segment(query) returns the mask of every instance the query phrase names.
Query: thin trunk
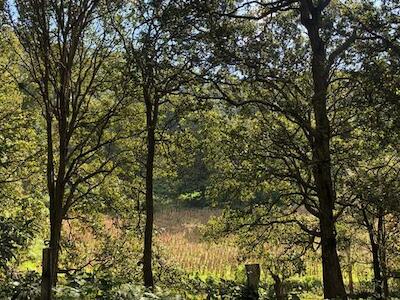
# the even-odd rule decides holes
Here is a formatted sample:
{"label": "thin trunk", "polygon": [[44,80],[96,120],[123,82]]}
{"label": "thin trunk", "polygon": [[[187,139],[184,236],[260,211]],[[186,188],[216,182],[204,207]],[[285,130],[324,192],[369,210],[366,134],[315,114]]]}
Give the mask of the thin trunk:
{"label": "thin trunk", "polygon": [[380,208],[379,214],[378,225],[379,247],[379,260],[381,265],[382,277],[382,281],[383,295],[385,299],[389,297],[388,275],[387,265],[386,260],[386,244],[385,227],[385,223],[384,210]]}
{"label": "thin trunk", "polygon": [[350,294],[354,294],[354,287],[353,272],[353,268],[351,264],[348,267],[348,273],[349,281],[348,285],[349,291]]}
{"label": "thin trunk", "polygon": [[374,287],[375,297],[378,299],[382,299],[382,273],[379,254],[379,242],[376,241],[373,224],[369,220],[366,212],[363,208],[362,212],[365,226],[367,228],[370,241],[372,257],[372,262],[374,277]]}
{"label": "thin trunk", "polygon": [[[48,262],[43,262],[43,264],[48,264],[48,269],[49,273],[45,276],[43,276],[43,280],[47,280],[49,282],[44,283],[45,288],[51,290],[42,291],[42,300],[51,300],[53,297],[52,289],[56,287],[57,282],[58,262],[61,233],[61,228],[62,218],[61,220],[62,202],[58,201],[58,200],[54,177],[55,170],[54,165],[53,140],[53,131],[52,116],[49,111],[49,107],[46,107],[47,142],[47,184],[49,196],[50,231],[49,260]],[[48,98],[46,103],[49,102]]]}
{"label": "thin trunk", "polygon": [[384,247],[382,247],[381,256],[382,275],[383,285],[383,294],[385,299],[389,298],[390,293],[388,281],[389,276],[387,268],[386,259],[386,251]]}
{"label": "thin trunk", "polygon": [[154,281],[152,267],[152,249],[153,237],[154,215],[153,182],[154,161],[156,145],[155,132],[157,124],[158,118],[159,102],[160,100],[156,91],[155,77],[152,60],[147,61],[148,57],[152,57],[147,52],[151,46],[149,43],[144,50],[145,66],[142,70],[142,75],[144,80],[143,89],[143,94],[146,110],[147,147],[146,174],[146,186],[145,201],[146,217],[144,238],[143,261],[143,268],[144,284],[146,288],[154,288]]}
{"label": "thin trunk", "polygon": [[154,286],[154,282],[152,268],[152,247],[153,227],[154,217],[153,188],[153,171],[154,167],[155,145],[155,131],[150,116],[150,121],[147,126],[148,127],[147,146],[146,178],[146,197],[145,201],[146,207],[146,218],[144,238],[143,266],[144,282],[144,286],[151,288]]}
{"label": "thin trunk", "polygon": [[354,290],[353,271],[353,264],[351,254],[351,244],[350,242],[346,250],[347,256],[347,273],[349,282],[348,283],[349,294],[354,294]]}
{"label": "thin trunk", "polygon": [[[390,298],[389,297],[390,293],[388,281],[389,275],[387,269],[386,263],[386,259],[384,255],[381,258],[382,265],[382,269],[383,291],[384,299]],[[385,252],[385,249],[383,249],[381,250]]]}
{"label": "thin trunk", "polygon": [[60,247],[61,236],[63,216],[63,208],[62,203],[64,187],[59,190],[56,186],[55,193],[51,194],[50,201],[50,249],[50,259],[49,263],[50,275],[50,287],[55,288],[57,284],[58,267]]}
{"label": "thin trunk", "polygon": [[50,234],[49,255],[49,259],[47,262],[43,262],[43,264],[48,264],[48,269],[43,269],[44,273],[48,271],[48,274],[43,274],[42,278],[48,282],[41,284],[45,287],[45,291],[42,290],[42,300],[49,300],[53,299],[53,295],[52,291],[57,285],[58,266],[60,247],[62,224],[62,216],[61,211],[63,210],[59,208],[58,204],[53,195],[50,198]]}
{"label": "thin trunk", "polygon": [[[382,292],[383,294],[382,285],[382,275],[380,262],[379,257],[379,245],[373,241],[371,241],[372,253],[373,262],[374,282],[376,298],[378,299],[382,299],[383,297]],[[372,238],[370,234],[370,239],[374,238],[373,237]]]}
{"label": "thin trunk", "polygon": [[[57,284],[58,266],[60,247],[62,223],[64,217],[63,212],[64,208],[63,203],[65,191],[65,184],[66,182],[65,177],[67,161],[68,151],[67,124],[67,104],[66,98],[62,95],[58,100],[60,103],[60,119],[58,125],[59,147],[58,157],[59,159],[59,163],[57,171],[57,178],[55,181],[55,187],[52,191],[52,196],[50,199],[50,241],[51,261],[50,259],[51,279],[52,287],[55,288]],[[67,87],[67,82],[62,85],[65,90]]]}

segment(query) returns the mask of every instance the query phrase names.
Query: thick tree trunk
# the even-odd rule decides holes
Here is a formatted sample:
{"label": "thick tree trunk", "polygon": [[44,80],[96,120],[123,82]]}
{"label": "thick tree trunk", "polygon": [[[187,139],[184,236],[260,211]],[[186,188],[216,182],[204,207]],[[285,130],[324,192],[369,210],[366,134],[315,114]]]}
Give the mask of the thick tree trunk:
{"label": "thick tree trunk", "polygon": [[49,248],[44,248],[42,254],[42,272],[41,281],[42,279],[41,286],[41,300],[51,300],[52,298],[51,274],[50,266],[51,254],[51,249]]}
{"label": "thick tree trunk", "polygon": [[331,177],[330,126],[327,110],[327,97],[328,75],[326,68],[325,50],[321,40],[313,49],[312,65],[314,84],[314,94],[312,101],[315,119],[315,127],[313,149],[313,157],[314,163],[313,174],[319,201],[319,218],[321,238],[324,292],[324,297],[330,299],[334,298],[347,299],[341,269],[337,252],[337,246],[334,214],[335,196]]}
{"label": "thick tree trunk", "polygon": [[155,144],[155,131],[151,121],[148,124],[147,151],[146,174],[146,197],[145,201],[146,209],[146,217],[144,239],[143,265],[144,285],[149,288],[153,288],[154,284],[152,268],[152,244],[154,215],[153,190],[153,172],[154,166]]}
{"label": "thick tree trunk", "polygon": [[256,300],[259,299],[259,285],[261,272],[260,265],[258,264],[246,264],[245,267],[247,279],[246,289],[244,290],[244,294],[242,295],[242,299]]}
{"label": "thick tree trunk", "polygon": [[324,293],[324,297],[330,299],[336,298],[345,299],[346,295],[337,250],[337,246],[335,224],[333,212],[334,208],[335,198],[331,178],[330,154],[329,145],[329,123],[327,117],[325,106],[322,106],[322,99],[316,99],[322,96],[318,92],[318,83],[316,83],[316,96],[314,98],[314,103],[315,115],[317,120],[314,150],[314,158],[315,162],[314,171],[314,178],[316,185],[319,202],[319,217],[321,241],[323,276]]}
{"label": "thick tree trunk", "polygon": [[324,299],[347,299],[340,266],[339,260],[336,247],[336,239],[335,234],[334,223],[332,219],[326,218],[321,218],[320,222],[322,253],[323,280],[324,294]]}
{"label": "thick tree trunk", "polygon": [[313,1],[300,1],[301,20],[302,24],[306,27],[312,50],[313,96],[311,100],[314,113],[315,123],[315,127],[312,133],[313,139],[311,143],[313,156],[313,175],[319,202],[319,217],[322,251],[323,282],[324,290],[324,298],[333,299],[347,299],[346,293],[337,251],[337,246],[334,213],[334,208],[336,200],[336,196],[333,188],[331,170],[331,159],[330,146],[331,132],[327,109],[327,95],[329,75],[329,69],[324,41],[320,35],[320,29],[322,17],[322,8],[314,6]]}
{"label": "thick tree trunk", "polygon": [[50,241],[49,248],[44,250],[43,260],[42,277],[42,291],[41,300],[49,300],[53,299],[53,295],[52,290],[57,286],[58,265],[59,257],[61,236],[62,224],[62,219],[61,214],[57,212],[54,208],[55,206],[54,199],[50,199]]}
{"label": "thick tree trunk", "polygon": [[54,289],[55,288],[57,284],[58,266],[60,247],[61,236],[62,224],[62,219],[61,217],[57,217],[56,219],[51,221],[51,229],[50,244],[51,258],[50,263],[51,285]]}

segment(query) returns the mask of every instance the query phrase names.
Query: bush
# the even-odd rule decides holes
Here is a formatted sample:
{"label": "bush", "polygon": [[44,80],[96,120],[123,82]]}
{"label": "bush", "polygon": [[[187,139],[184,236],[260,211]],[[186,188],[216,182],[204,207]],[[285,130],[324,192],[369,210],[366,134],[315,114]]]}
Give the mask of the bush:
{"label": "bush", "polygon": [[39,273],[35,272],[26,272],[24,273],[13,273],[10,277],[5,279],[1,284],[0,289],[0,299],[26,300],[37,299],[40,297],[40,284],[41,278]]}
{"label": "bush", "polygon": [[316,277],[312,276],[303,276],[305,277],[297,278],[292,278],[287,280],[286,283],[286,289],[288,293],[295,297],[294,295],[299,295],[305,293],[320,294],[322,290],[322,283],[320,279]]}

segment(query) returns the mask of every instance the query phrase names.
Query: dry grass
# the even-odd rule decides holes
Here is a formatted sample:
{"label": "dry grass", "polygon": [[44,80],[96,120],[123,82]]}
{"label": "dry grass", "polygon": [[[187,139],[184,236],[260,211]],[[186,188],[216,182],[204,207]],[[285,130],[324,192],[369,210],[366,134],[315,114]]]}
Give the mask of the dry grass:
{"label": "dry grass", "polygon": [[211,216],[219,215],[220,211],[208,209],[188,209],[186,210],[170,210],[157,213],[155,219],[158,230],[157,241],[163,249],[168,261],[188,272],[196,272],[200,274],[213,274],[222,277],[229,277],[238,265],[238,249],[226,241],[219,241],[218,244],[211,242],[203,241],[201,233],[202,229]]}

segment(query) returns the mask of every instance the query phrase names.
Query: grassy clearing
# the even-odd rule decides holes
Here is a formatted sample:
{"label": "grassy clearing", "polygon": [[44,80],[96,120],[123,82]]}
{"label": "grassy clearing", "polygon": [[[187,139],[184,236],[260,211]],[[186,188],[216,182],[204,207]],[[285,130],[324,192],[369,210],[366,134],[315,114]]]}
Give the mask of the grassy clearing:
{"label": "grassy clearing", "polygon": [[[210,209],[187,209],[183,210],[168,210],[156,213],[156,217],[157,235],[156,240],[163,250],[164,255],[169,263],[180,268],[189,273],[201,275],[201,277],[212,276],[216,278],[233,279],[237,279],[238,273],[243,272],[243,267],[238,260],[239,254],[239,249],[227,240],[216,243],[209,242],[202,239],[202,230],[210,217],[218,215],[222,211]],[[300,285],[314,290],[314,293],[306,292],[301,294],[301,299],[322,299],[321,293],[320,281],[322,277],[322,270],[318,251],[315,253],[309,253],[306,258],[306,267],[305,274],[295,276],[290,279]],[[356,288],[365,289],[365,283],[370,282],[372,275],[368,258],[370,253],[365,249],[358,249],[357,253],[353,254],[359,259],[364,258],[353,265],[353,281]],[[272,284],[271,279],[262,274],[262,279],[267,281],[269,286]],[[344,267],[343,272],[345,283],[348,284],[348,277]]]}
{"label": "grassy clearing", "polygon": [[163,249],[168,261],[172,264],[188,272],[197,273],[204,276],[209,275],[217,276],[227,279],[233,279],[235,272],[238,267],[238,249],[227,240],[216,243],[204,241],[201,233],[204,226],[211,217],[219,214],[220,210],[204,209],[188,209],[186,210],[170,210],[157,213],[156,218],[156,224],[158,229],[157,242]]}

